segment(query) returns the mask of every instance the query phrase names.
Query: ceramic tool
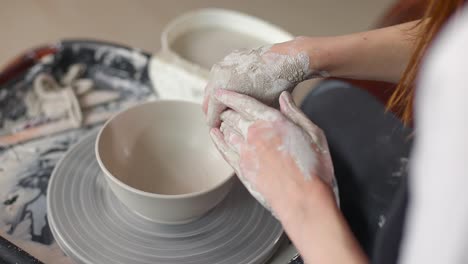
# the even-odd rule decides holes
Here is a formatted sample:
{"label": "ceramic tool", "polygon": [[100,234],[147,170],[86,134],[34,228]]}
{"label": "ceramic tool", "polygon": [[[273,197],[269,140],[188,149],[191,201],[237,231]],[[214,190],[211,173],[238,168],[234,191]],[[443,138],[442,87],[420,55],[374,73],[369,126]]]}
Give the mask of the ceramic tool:
{"label": "ceramic tool", "polygon": [[[24,142],[45,136],[53,134],[70,130],[76,128],[66,119],[62,119],[54,122],[48,123],[33,127],[8,135],[0,136],[0,147],[5,147]],[[85,112],[83,117],[83,121],[82,125],[87,126],[96,124],[101,123],[105,121],[118,112],[116,111],[104,111],[106,112],[89,113]]]}
{"label": "ceramic tool", "polygon": [[70,66],[62,79],[58,82],[51,75],[44,73],[38,75],[34,80],[33,87],[37,103],[42,115],[35,119],[26,121],[24,125],[20,124],[13,129],[11,134],[0,135],[0,147],[9,146],[44,136],[53,134],[84,126],[93,125],[105,121],[117,112],[113,111],[97,112],[90,111],[86,111],[93,107],[114,101],[120,98],[120,93],[116,91],[106,91],[92,90],[94,84],[91,79],[79,79],[87,68],[82,64],[75,64]]}

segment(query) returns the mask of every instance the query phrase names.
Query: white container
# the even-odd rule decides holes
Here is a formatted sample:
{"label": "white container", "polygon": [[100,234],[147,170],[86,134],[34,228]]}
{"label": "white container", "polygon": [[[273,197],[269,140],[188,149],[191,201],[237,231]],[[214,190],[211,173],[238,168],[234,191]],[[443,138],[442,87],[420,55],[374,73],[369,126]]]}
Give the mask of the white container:
{"label": "white container", "polygon": [[188,222],[201,216],[214,207],[225,197],[231,188],[235,174],[232,169],[224,160],[211,141],[199,104],[185,101],[165,100],[152,101],[127,109],[109,120],[103,127],[97,136],[95,148],[96,157],[105,179],[116,197],[130,209],[143,217],[156,222],[168,224],[175,224]]}
{"label": "white container", "polygon": [[204,88],[206,84],[211,66],[233,50],[241,48],[251,48],[290,40],[294,37],[289,33],[263,20],[235,11],[214,8],[196,10],[185,14],[178,17],[167,25],[162,34],[161,39],[162,49],[152,57],[149,65],[150,77],[159,97],[163,99],[178,99],[193,100],[197,102],[202,102]]}

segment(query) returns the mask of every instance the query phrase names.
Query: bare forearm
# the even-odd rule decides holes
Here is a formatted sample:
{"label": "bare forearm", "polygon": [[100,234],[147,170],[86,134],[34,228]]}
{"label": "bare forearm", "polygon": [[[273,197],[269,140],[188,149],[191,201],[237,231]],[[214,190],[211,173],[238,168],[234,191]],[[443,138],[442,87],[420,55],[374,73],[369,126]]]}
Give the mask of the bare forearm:
{"label": "bare forearm", "polygon": [[363,264],[368,262],[367,258],[354,237],[340,211],[336,205],[331,191],[329,187],[322,183],[318,182],[307,198],[301,197],[292,198],[287,209],[279,212],[279,217],[288,235],[307,263],[323,263],[321,264],[334,263]]}
{"label": "bare forearm", "polygon": [[415,40],[415,33],[419,29],[418,21],[407,23],[385,28],[369,31],[339,36],[325,37],[299,37],[290,42],[279,44],[272,49],[280,52],[283,50],[294,50],[298,52],[306,51],[310,58],[310,66],[313,71],[319,71],[326,75],[334,77],[368,80],[372,80],[392,82],[398,82],[407,65],[414,48]]}
{"label": "bare forearm", "polygon": [[386,28],[371,31],[336,37],[325,41],[324,53],[320,55],[319,59],[324,63],[323,69],[329,72],[331,76],[359,79],[384,81],[391,82],[398,82],[407,65],[413,50],[414,42],[414,28],[417,24],[417,21]]}

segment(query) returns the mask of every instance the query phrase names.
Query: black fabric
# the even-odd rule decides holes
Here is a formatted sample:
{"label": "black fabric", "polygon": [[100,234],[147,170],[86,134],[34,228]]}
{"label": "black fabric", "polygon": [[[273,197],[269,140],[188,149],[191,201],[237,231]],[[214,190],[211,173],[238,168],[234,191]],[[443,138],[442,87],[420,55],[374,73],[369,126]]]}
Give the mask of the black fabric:
{"label": "black fabric", "polygon": [[403,179],[402,185],[399,189],[394,198],[390,209],[387,216],[387,223],[377,235],[373,251],[373,256],[372,263],[385,264],[397,264],[403,231],[404,223],[406,216],[406,211],[409,198],[408,190],[407,179]]}
{"label": "black fabric", "polygon": [[[391,113],[385,111],[385,106],[368,93],[347,83],[339,81],[324,81],[311,91],[303,102],[302,109],[307,116],[316,124],[323,129],[327,137],[340,193],[340,203],[341,209],[351,228],[365,252],[372,259],[381,260],[384,255],[390,260],[388,254],[393,256],[393,262],[384,263],[394,263],[398,253],[402,222],[406,204],[406,194],[404,180],[407,176],[407,165],[412,143],[411,137],[412,131],[406,127]],[[390,218],[389,212],[392,207],[393,212]],[[387,233],[382,231],[390,229]],[[398,208],[393,208],[396,203]],[[378,245],[378,250],[373,249]]]}

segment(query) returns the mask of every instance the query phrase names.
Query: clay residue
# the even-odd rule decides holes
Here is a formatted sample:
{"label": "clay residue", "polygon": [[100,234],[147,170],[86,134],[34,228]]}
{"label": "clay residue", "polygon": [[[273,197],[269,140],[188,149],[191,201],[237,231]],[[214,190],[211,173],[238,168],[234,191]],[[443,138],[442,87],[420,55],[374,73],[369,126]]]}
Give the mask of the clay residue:
{"label": "clay residue", "polygon": [[300,130],[295,128],[293,129],[286,127],[290,132],[284,133],[283,144],[279,146],[278,150],[288,156],[292,158],[304,177],[305,181],[310,181],[312,178],[312,172],[314,172],[317,164],[316,154],[311,151],[310,146],[310,140],[309,136]]}
{"label": "clay residue", "polygon": [[307,78],[311,73],[309,66],[309,56],[304,52],[300,52],[295,55],[288,55],[269,52],[270,46],[265,46],[260,48],[251,50],[242,50],[236,51],[225,57],[223,61],[213,66],[210,74],[215,86],[245,94],[257,99],[268,105],[276,105],[279,95],[282,91],[291,89],[300,82]]}

